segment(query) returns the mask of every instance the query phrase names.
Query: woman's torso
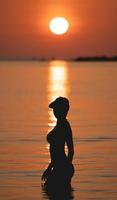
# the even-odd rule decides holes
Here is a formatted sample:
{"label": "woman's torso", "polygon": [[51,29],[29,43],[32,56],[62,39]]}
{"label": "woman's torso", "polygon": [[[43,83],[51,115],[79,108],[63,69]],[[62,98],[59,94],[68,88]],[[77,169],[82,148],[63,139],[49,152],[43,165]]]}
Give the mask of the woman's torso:
{"label": "woman's torso", "polygon": [[57,122],[56,126],[54,128],[47,136],[47,141],[49,142],[50,146],[50,152],[51,158],[53,162],[65,162],[67,159],[65,152],[65,146],[67,131],[67,122],[68,124],[67,120],[65,120],[61,122]]}

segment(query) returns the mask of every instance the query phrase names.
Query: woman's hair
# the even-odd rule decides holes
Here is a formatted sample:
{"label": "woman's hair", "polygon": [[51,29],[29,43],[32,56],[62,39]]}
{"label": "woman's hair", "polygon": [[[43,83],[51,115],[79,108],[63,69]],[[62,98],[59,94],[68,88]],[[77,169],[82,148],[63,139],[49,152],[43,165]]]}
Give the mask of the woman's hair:
{"label": "woman's hair", "polygon": [[55,108],[54,110],[53,108],[54,113],[57,118],[66,118],[68,111],[69,110],[64,108],[64,109]]}

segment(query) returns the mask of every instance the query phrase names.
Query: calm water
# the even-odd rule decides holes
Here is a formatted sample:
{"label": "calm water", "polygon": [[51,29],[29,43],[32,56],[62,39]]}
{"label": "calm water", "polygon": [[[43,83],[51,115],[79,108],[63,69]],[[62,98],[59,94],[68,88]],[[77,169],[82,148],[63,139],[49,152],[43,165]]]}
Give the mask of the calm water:
{"label": "calm water", "polygon": [[[41,175],[43,171],[47,166],[49,161],[48,145],[46,141],[46,134],[54,126],[55,120],[51,110],[48,109],[48,104],[54,99],[59,96],[67,96],[71,103],[71,107],[68,117],[72,127],[75,149],[74,164],[75,170],[75,174],[72,180],[73,194],[73,200],[113,200],[117,199],[117,126],[117,63],[68,63],[60,61],[48,62],[0,62],[0,148],[0,200],[45,200],[49,199],[43,191],[41,185]],[[70,200],[68,199],[60,199],[63,200]]]}

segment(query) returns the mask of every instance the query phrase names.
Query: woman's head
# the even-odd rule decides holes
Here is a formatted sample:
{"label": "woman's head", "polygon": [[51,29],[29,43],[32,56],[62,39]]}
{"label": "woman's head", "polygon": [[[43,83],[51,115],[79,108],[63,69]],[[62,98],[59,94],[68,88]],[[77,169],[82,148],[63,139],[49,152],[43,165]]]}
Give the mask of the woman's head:
{"label": "woman's head", "polygon": [[54,114],[57,119],[61,119],[66,118],[67,114],[69,110],[69,100],[67,98],[63,97],[58,97],[56,100],[49,104],[50,109],[51,108],[53,108],[53,110]]}

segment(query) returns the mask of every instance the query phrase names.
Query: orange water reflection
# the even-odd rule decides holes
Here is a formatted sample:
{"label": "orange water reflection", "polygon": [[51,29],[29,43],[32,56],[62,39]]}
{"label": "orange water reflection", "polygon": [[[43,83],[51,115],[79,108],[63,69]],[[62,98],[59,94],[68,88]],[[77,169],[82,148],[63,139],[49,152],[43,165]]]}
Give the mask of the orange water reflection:
{"label": "orange water reflection", "polygon": [[[63,96],[68,97],[69,95],[68,77],[68,69],[67,62],[63,61],[53,61],[49,63],[49,71],[48,88],[48,104],[58,97],[61,96]],[[48,125],[51,126],[53,126],[55,123],[55,119],[52,113],[52,111],[49,111],[49,121]]]}

